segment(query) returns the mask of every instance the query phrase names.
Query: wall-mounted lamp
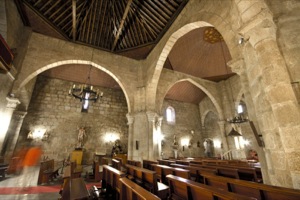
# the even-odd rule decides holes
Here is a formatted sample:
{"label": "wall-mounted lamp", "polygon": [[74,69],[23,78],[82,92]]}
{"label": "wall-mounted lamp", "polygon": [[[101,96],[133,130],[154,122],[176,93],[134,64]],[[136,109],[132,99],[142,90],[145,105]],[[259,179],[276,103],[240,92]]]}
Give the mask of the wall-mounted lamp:
{"label": "wall-mounted lamp", "polygon": [[242,44],[246,43],[249,39],[251,37],[247,36],[244,36],[244,35],[240,33],[239,35],[240,35],[239,39],[238,40],[238,44],[242,45]]}
{"label": "wall-mounted lamp", "polygon": [[37,140],[47,141],[48,140],[50,135],[48,135],[50,134],[46,132],[46,129],[35,129],[34,131],[30,131],[27,136],[28,139]]}
{"label": "wall-mounted lamp", "polygon": [[185,138],[181,139],[182,150],[184,151],[185,150],[185,146],[188,146],[189,144],[189,139],[188,138]]}
{"label": "wall-mounted lamp", "polygon": [[107,133],[104,137],[104,141],[107,143],[113,143],[117,140],[120,139],[119,135],[118,135],[114,133]]}

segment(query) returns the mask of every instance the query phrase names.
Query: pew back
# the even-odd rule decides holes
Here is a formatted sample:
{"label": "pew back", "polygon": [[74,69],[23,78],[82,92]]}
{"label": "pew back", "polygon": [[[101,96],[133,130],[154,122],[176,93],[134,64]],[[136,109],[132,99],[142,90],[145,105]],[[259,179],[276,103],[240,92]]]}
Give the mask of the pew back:
{"label": "pew back", "polygon": [[253,200],[256,198],[249,197],[242,195],[232,193],[225,191],[209,186],[192,181],[181,177],[179,177],[172,175],[168,175],[167,178],[169,180],[170,190],[170,199],[179,200],[177,199],[183,200],[190,199],[213,200],[211,199],[218,200],[230,200],[228,199],[235,200]]}
{"label": "pew back", "polygon": [[120,200],[133,200],[131,199],[140,200],[157,200],[161,199],[147,190],[143,188],[137,184],[126,178],[120,178],[120,184],[121,182],[120,189]]}
{"label": "pew back", "polygon": [[239,194],[251,196],[258,199],[259,200],[283,200],[281,199],[290,200],[299,200],[300,198],[300,190],[298,190],[269,185],[253,182],[243,180],[239,180],[225,177],[209,175],[203,175],[204,177],[204,184],[216,187]]}

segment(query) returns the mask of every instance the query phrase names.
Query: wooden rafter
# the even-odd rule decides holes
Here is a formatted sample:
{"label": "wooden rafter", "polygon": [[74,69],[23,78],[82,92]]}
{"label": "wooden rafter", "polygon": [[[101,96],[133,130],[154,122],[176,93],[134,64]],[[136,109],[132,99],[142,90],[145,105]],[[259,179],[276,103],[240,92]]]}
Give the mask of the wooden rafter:
{"label": "wooden rafter", "polygon": [[76,26],[77,22],[76,17],[76,0],[72,0],[72,23],[73,21],[72,26],[72,32],[73,40],[75,43],[76,39]]}
{"label": "wooden rafter", "polygon": [[125,20],[128,14],[129,9],[132,2],[132,0],[128,0],[123,16],[121,20],[121,22],[119,28],[118,28],[116,36],[112,46],[111,51],[114,51],[117,41],[118,41],[123,28]]}

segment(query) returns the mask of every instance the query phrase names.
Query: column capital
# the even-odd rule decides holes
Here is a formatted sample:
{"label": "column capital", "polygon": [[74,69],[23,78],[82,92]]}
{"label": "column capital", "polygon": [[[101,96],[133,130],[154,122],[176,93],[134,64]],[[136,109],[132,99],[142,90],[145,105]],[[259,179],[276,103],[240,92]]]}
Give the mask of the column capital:
{"label": "column capital", "polygon": [[155,122],[157,115],[158,117],[157,113],[156,113],[152,111],[147,111],[146,114],[149,122]]}
{"label": "column capital", "polygon": [[128,120],[127,125],[129,125],[133,124],[134,120],[134,116],[130,115],[132,114],[127,113],[126,115],[127,119]]}
{"label": "column capital", "polygon": [[227,65],[231,68],[231,70],[239,75],[241,75],[245,70],[245,63],[243,58],[238,58],[240,59],[233,59],[228,62],[227,61]]}
{"label": "column capital", "polygon": [[21,103],[18,98],[12,97],[6,97],[7,103],[6,107],[12,109],[16,109],[17,105]]}

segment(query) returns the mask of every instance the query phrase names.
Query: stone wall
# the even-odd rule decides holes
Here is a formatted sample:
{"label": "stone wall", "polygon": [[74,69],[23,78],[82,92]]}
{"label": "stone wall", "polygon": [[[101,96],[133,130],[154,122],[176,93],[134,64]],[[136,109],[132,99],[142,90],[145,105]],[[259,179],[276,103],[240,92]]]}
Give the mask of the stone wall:
{"label": "stone wall", "polygon": [[[203,144],[202,140],[201,123],[198,105],[193,104],[189,103],[184,103],[172,100],[167,100],[165,99],[163,104],[162,111],[163,115],[162,128],[162,133],[164,136],[164,146],[161,148],[164,154],[164,158],[173,157],[175,156],[172,150],[172,147],[174,139],[174,135],[176,135],[179,146],[178,156],[183,157],[199,157],[204,155],[203,146],[197,147],[197,142],[200,142],[200,144]],[[169,124],[166,120],[166,108],[171,105],[175,110],[176,120],[175,124]],[[181,139],[189,139],[192,143],[191,149],[185,146],[184,152],[181,143]],[[192,135],[191,131],[195,131]]]}
{"label": "stone wall", "polygon": [[84,142],[84,156],[83,163],[91,163],[95,152],[110,154],[114,142],[107,141],[115,136],[119,137],[125,153],[127,149],[128,131],[126,115],[127,111],[127,107],[125,97],[121,90],[114,90],[106,88],[98,88],[104,93],[102,98],[95,103],[91,101],[88,113],[81,112],[81,101],[68,95],[68,91],[73,83],[56,79],[52,79],[44,76],[39,76],[37,80],[28,111],[21,129],[17,147],[21,147],[24,143],[32,142],[27,139],[27,132],[45,128],[50,135],[48,142],[43,142],[44,156],[57,160],[61,160],[68,157],[77,145],[78,127],[85,127],[86,135]]}

